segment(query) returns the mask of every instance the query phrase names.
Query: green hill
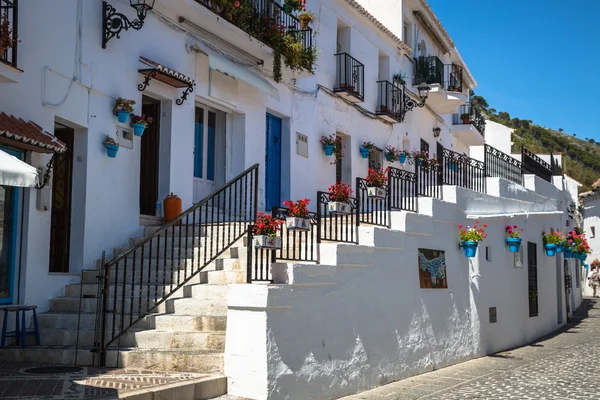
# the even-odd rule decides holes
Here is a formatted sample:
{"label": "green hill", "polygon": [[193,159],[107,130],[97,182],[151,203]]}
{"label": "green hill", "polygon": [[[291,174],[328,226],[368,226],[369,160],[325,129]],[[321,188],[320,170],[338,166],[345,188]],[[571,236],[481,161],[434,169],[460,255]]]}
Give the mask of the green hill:
{"label": "green hill", "polygon": [[576,134],[566,134],[561,128],[557,130],[536,125],[530,120],[523,120],[516,118],[512,118],[508,112],[499,112],[489,106],[486,100],[480,96],[476,96],[472,93],[471,102],[480,108],[486,115],[487,119],[497,122],[515,129],[513,136],[513,153],[518,153],[523,145],[534,153],[543,154],[553,153],[563,155],[563,165],[564,173],[583,184],[580,192],[591,190],[591,185],[600,177],[600,143],[590,138],[581,139],[576,137]]}

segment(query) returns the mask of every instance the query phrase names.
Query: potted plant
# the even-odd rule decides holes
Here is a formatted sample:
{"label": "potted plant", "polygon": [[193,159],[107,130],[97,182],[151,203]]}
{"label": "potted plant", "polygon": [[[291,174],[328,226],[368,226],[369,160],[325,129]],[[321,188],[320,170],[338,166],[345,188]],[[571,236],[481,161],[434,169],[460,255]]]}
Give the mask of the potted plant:
{"label": "potted plant", "polygon": [[322,145],[326,156],[332,156],[335,148],[336,135],[331,134],[333,135],[325,136],[321,136],[320,142]]}
{"label": "potted plant", "polygon": [[352,194],[352,190],[349,185],[344,184],[342,181],[333,185],[328,188],[329,193],[328,212],[333,215],[346,215],[351,214],[351,208],[349,202],[350,197]]}
{"label": "potted plant", "polygon": [[388,169],[385,170],[381,169],[379,171],[369,168],[367,177],[365,178],[367,185],[367,197],[377,200],[384,200],[386,197],[386,192],[385,185],[388,179],[387,175]]}
{"label": "potted plant", "polygon": [[397,82],[402,85],[405,85],[406,82],[405,81],[406,76],[404,72],[401,72],[393,75],[393,80]]}
{"label": "potted plant", "polygon": [[286,0],[283,4],[283,8],[285,13],[290,14],[295,11],[301,11],[305,9],[306,4],[306,0]]}
{"label": "potted plant", "polygon": [[385,154],[387,162],[394,162],[398,160],[398,151],[393,146],[387,145],[386,148],[386,154]]}
{"label": "potted plant", "polygon": [[428,163],[429,159],[428,152],[426,151],[414,151],[412,155],[413,157],[416,161],[419,166],[425,165]]}
{"label": "potted plant", "polygon": [[468,113],[464,113],[460,115],[460,119],[462,120],[463,124],[470,124],[470,115]]}
{"label": "potted plant", "polygon": [[384,104],[380,105],[380,112],[385,113],[386,113],[388,108],[387,109],[387,105],[382,105]]}
{"label": "potted plant", "polygon": [[561,233],[554,231],[547,233],[542,232],[543,238],[543,243],[545,251],[547,256],[554,256],[556,252],[556,246],[562,244],[562,238]]}
{"label": "potted plant", "polygon": [[11,22],[8,18],[6,14],[0,14],[0,55],[3,55],[7,50],[13,48],[14,44],[20,42],[18,39],[17,34],[11,27]]}
{"label": "potted plant", "polygon": [[580,257],[579,253],[583,251],[587,248],[590,248],[587,245],[587,239],[585,245],[583,245],[585,239],[584,235],[574,230],[568,233],[565,238],[564,241],[565,248],[564,253],[564,258],[572,258],[579,259]]}
{"label": "potted plant", "polygon": [[522,236],[523,229],[518,227],[517,225],[507,225],[505,229],[507,234],[506,241],[510,252],[515,253],[519,251],[522,241],[521,234]]}
{"label": "potted plant", "polygon": [[141,116],[133,115],[131,122],[131,127],[132,125],[134,131],[134,135],[138,136],[142,136],[147,126],[152,123],[153,120],[151,116],[146,116],[145,114],[139,115]]}
{"label": "potted plant", "polygon": [[292,230],[309,231],[311,226],[310,221],[308,208],[307,207],[311,199],[306,198],[296,202],[289,200],[282,203],[288,207],[288,215],[286,218],[286,226],[288,230]]}
{"label": "potted plant", "polygon": [[487,237],[484,229],[488,225],[483,223],[481,228],[477,220],[473,227],[460,225],[458,227],[460,230],[460,244],[463,249],[464,256],[470,258],[475,258],[478,245],[480,241]]}
{"label": "potted plant", "polygon": [[113,114],[117,116],[120,123],[126,123],[130,115],[134,112],[133,106],[136,102],[134,100],[130,100],[119,97],[116,101],[113,111]]}
{"label": "potted plant", "polygon": [[364,142],[363,142],[360,148],[361,157],[365,159],[369,157],[370,152],[375,148],[375,146],[372,142],[366,141]]}
{"label": "potted plant", "polygon": [[313,22],[315,18],[314,14],[310,12],[304,11],[306,12],[303,12],[298,15],[298,20],[299,18],[301,28],[304,29],[308,28],[309,24]]}
{"label": "potted plant", "polygon": [[119,144],[111,137],[107,135],[105,138],[103,143],[106,149],[107,155],[110,158],[116,158],[118,150],[119,150]]}
{"label": "potted plant", "polygon": [[252,230],[253,234],[253,244],[255,248],[266,249],[270,249],[272,250],[281,248],[281,238],[276,235],[280,231],[283,221],[278,220],[267,214],[259,212]]}

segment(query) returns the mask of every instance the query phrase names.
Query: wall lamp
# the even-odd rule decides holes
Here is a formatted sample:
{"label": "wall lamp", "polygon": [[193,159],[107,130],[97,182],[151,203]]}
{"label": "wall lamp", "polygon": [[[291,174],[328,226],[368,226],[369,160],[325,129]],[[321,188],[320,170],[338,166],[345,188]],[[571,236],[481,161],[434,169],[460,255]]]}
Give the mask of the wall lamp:
{"label": "wall lamp", "polygon": [[404,102],[405,108],[405,112],[409,111],[416,107],[422,108],[424,106],[430,90],[432,89],[427,83],[423,82],[417,86],[418,91],[418,95],[421,101],[420,104],[408,96],[405,96]]}
{"label": "wall lamp", "polygon": [[433,133],[435,138],[438,138],[440,136],[441,132],[441,128],[440,127],[436,127],[434,128],[433,129]]}
{"label": "wall lamp", "polygon": [[130,27],[135,30],[140,30],[142,27],[148,11],[152,10],[154,6],[155,0],[129,0],[131,6],[136,10],[138,19],[131,21],[123,14],[116,12],[116,9],[105,1],[103,1],[103,12],[102,29],[103,33],[102,40],[102,48],[106,48],[107,42],[114,37],[120,38],[120,32],[124,30],[128,31]]}

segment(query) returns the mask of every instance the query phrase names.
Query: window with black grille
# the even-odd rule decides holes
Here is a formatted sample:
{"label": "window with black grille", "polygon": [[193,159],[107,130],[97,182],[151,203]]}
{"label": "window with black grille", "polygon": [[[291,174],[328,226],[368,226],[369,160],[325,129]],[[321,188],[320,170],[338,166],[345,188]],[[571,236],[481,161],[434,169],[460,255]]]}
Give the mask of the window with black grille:
{"label": "window with black grille", "polygon": [[538,293],[537,270],[537,244],[532,242],[528,242],[527,250],[528,252],[527,256],[528,258],[528,268],[529,310],[529,316],[531,317],[538,316]]}
{"label": "window with black grille", "polygon": [[421,152],[429,152],[429,143],[422,139],[421,140],[420,142],[421,146]]}
{"label": "window with black grille", "polygon": [[375,147],[373,147],[369,153],[368,166],[370,169],[379,170],[383,167],[383,158],[384,154],[382,149]]}

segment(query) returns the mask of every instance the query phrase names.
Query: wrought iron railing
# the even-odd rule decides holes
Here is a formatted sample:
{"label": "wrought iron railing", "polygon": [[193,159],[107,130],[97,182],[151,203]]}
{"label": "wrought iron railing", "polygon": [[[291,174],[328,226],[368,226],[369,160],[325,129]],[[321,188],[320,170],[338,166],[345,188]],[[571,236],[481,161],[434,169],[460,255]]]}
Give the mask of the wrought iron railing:
{"label": "wrought iron railing", "polygon": [[463,92],[463,69],[461,66],[453,64],[445,64],[444,67],[444,88],[449,91],[456,92]]}
{"label": "wrought iron railing", "polygon": [[335,214],[329,210],[330,196],[329,192],[317,192],[317,213],[319,214],[318,243],[325,241],[330,241],[350,243],[358,243],[358,231],[359,221],[357,217],[357,203],[355,198],[350,198],[348,202],[350,209],[350,213],[346,215]]}
{"label": "wrought iron railing", "polygon": [[421,160],[415,159],[415,168],[417,179],[417,195],[420,196],[433,197],[440,198],[441,191],[440,190],[441,181],[439,160]]}
{"label": "wrought iron railing", "polygon": [[103,264],[99,276],[98,285],[99,289],[94,346],[94,350],[99,353],[99,364],[105,366],[107,347],[122,336],[138,321],[147,315],[245,235],[250,224],[255,220],[257,212],[258,164],[255,164],[208,197],[199,202],[122,254]]}
{"label": "wrought iron railing", "polygon": [[559,161],[555,158],[553,154],[551,153],[550,155],[551,159],[552,176],[559,176],[563,175],[563,170],[561,165]]}
{"label": "wrought iron railing", "polygon": [[1,47],[0,50],[4,48],[4,52],[0,52],[0,61],[11,65],[15,67],[17,66],[17,57],[18,35],[18,0],[0,0],[0,27],[8,23],[8,28],[12,33],[12,43],[10,48]]}
{"label": "wrought iron railing", "polygon": [[405,112],[404,111],[404,103],[403,98],[404,94],[402,88],[391,82],[387,81],[377,81],[378,89],[378,93],[376,113],[377,115],[381,115],[389,117],[394,120],[399,122],[403,121]]}
{"label": "wrought iron railing", "polygon": [[[468,124],[472,124],[482,136],[484,136],[486,123],[484,115],[480,111],[477,107],[470,104],[465,104],[459,108],[459,112],[453,115],[453,124],[457,125]],[[461,118],[465,115],[469,115],[468,119]]]}
{"label": "wrought iron railing", "polygon": [[551,165],[546,162],[536,155],[524,147],[522,147],[521,152],[522,160],[521,158],[522,172],[524,174],[533,174],[549,182],[553,181],[552,180],[552,169]]}
{"label": "wrought iron railing", "polygon": [[414,71],[415,71],[413,84],[418,85],[424,82],[428,84],[438,84],[443,85],[444,81],[444,65],[438,57],[434,56],[426,57],[422,56],[414,59]]}
{"label": "wrought iron railing", "polygon": [[293,35],[296,40],[300,41],[305,49],[312,47],[312,39],[313,35],[310,27],[303,28],[298,18],[292,14],[285,11],[283,7],[274,0],[240,0],[240,6],[236,7],[233,1],[199,0],[195,0],[223,18],[246,32],[250,35],[262,41],[269,46],[273,46],[273,31],[285,35]]}
{"label": "wrought iron railing", "polygon": [[391,167],[388,170],[388,178],[389,204],[390,210],[398,210],[417,211],[417,175],[412,172]]}
{"label": "wrought iron railing", "polygon": [[364,65],[346,53],[335,54],[336,64],[336,80],[334,88],[334,92],[345,92],[362,101],[364,100]]}
{"label": "wrought iron railing", "polygon": [[485,173],[486,177],[497,177],[505,179],[518,184],[522,184],[522,162],[507,154],[495,148],[486,144],[485,147],[485,155],[484,159],[485,167]]}
{"label": "wrought iron railing", "polygon": [[369,188],[367,181],[365,179],[357,177],[356,180],[356,194],[357,214],[358,224],[365,224],[389,227],[390,226],[389,205],[389,193],[388,186],[384,184],[383,190],[384,198],[378,198],[375,193],[370,196],[368,188]]}
{"label": "wrought iron railing", "polygon": [[443,184],[454,185],[476,191],[485,193],[485,163],[445,148],[444,147],[443,152],[442,167],[441,171]]}

